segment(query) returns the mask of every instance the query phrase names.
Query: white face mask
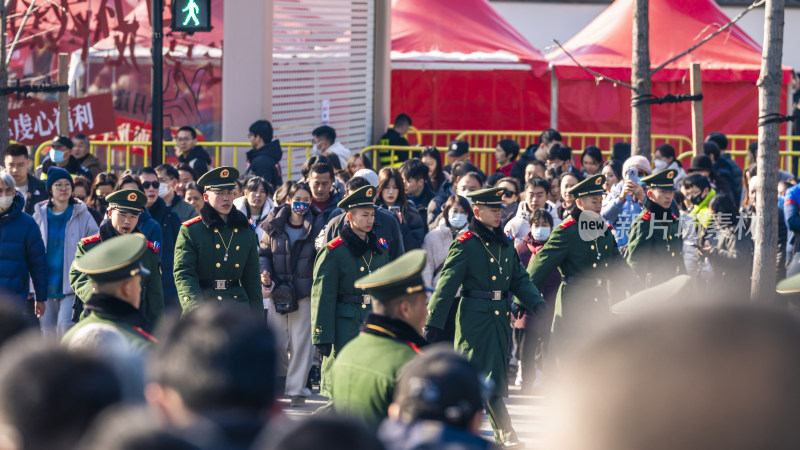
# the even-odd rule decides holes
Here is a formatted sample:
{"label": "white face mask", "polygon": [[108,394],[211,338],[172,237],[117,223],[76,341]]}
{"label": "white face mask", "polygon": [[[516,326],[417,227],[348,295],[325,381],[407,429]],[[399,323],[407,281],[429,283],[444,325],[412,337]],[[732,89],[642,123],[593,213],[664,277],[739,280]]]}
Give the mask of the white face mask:
{"label": "white face mask", "polygon": [[448,216],[448,220],[451,226],[457,229],[462,229],[467,223],[467,215],[459,213],[450,213]]}
{"label": "white face mask", "polygon": [[168,185],[164,183],[160,183],[159,186],[158,192],[158,196],[163,198],[164,197],[168,195],[169,191]]}
{"label": "white face mask", "polygon": [[1,196],[0,199],[0,212],[4,212],[8,210],[12,204],[14,199],[14,196]]}
{"label": "white face mask", "polygon": [[532,236],[535,241],[542,242],[546,241],[550,237],[551,229],[548,227],[534,227],[531,231]]}
{"label": "white face mask", "polygon": [[659,159],[654,159],[653,163],[654,165],[654,172],[658,172],[662,170],[666,169],[667,165],[666,161]]}
{"label": "white face mask", "polygon": [[472,198],[470,197],[465,196],[471,192],[466,191],[456,194],[458,195],[465,198],[471,206],[472,204]]}

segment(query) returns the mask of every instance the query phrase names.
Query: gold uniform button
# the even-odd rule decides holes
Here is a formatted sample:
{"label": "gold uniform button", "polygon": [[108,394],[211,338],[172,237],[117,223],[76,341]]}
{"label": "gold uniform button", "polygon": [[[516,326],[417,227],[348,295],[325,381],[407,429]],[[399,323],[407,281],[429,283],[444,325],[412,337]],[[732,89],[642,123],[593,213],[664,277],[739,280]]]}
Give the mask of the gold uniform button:
{"label": "gold uniform button", "polygon": [[590,248],[591,250],[595,250],[595,246],[593,245],[591,245]]}
{"label": "gold uniform button", "polygon": [[239,248],[241,247],[237,245],[235,248],[237,250],[241,249]]}
{"label": "gold uniform button", "polygon": [[216,267],[218,268],[222,266],[221,265],[220,263],[216,263]]}
{"label": "gold uniform button", "polygon": [[220,248],[220,244],[216,244],[216,248],[219,249]]}
{"label": "gold uniform button", "polygon": [[184,301],[188,301],[189,299],[188,295],[187,297],[186,295],[184,298]]}
{"label": "gold uniform button", "polygon": [[592,267],[595,268],[597,267],[597,264],[595,263],[593,263]]}
{"label": "gold uniform button", "polygon": [[506,280],[509,280],[509,278],[507,275]]}
{"label": "gold uniform button", "polygon": [[508,312],[505,314],[508,316],[511,314]]}
{"label": "gold uniform button", "polygon": [[674,251],[673,253],[672,251],[671,256],[674,257],[675,255]]}
{"label": "gold uniform button", "polygon": [[218,233],[218,229],[216,227],[214,230],[215,233]]}
{"label": "gold uniform button", "polygon": [[496,276],[492,276],[492,280],[496,280]]}
{"label": "gold uniform button", "polygon": [[608,267],[608,263],[604,263],[604,267]]}
{"label": "gold uniform button", "polygon": [[362,304],[362,309],[366,309],[366,304]]}
{"label": "gold uniform button", "polygon": [[499,317],[499,311],[495,310],[495,315],[498,315]]}
{"label": "gold uniform button", "polygon": [[222,299],[222,297],[220,296],[218,296],[218,300],[221,301]]}
{"label": "gold uniform button", "polygon": [[233,296],[234,299],[237,299],[239,297],[237,296]]}
{"label": "gold uniform button", "polygon": [[238,268],[239,266],[238,262],[236,265],[235,263],[235,268]]}
{"label": "gold uniform button", "polygon": [[238,228],[234,228],[234,232],[238,232]]}
{"label": "gold uniform button", "polygon": [[366,269],[364,267],[360,267],[360,271],[362,272]]}
{"label": "gold uniform button", "polygon": [[507,259],[506,257],[505,262],[508,262],[508,258]]}
{"label": "gold uniform button", "polygon": [[605,245],[605,249],[608,249],[608,245]]}
{"label": "gold uniform button", "polygon": [[494,262],[494,258],[490,258],[490,262],[493,263]]}
{"label": "gold uniform button", "polygon": [[594,302],[598,302],[598,298],[594,298]]}

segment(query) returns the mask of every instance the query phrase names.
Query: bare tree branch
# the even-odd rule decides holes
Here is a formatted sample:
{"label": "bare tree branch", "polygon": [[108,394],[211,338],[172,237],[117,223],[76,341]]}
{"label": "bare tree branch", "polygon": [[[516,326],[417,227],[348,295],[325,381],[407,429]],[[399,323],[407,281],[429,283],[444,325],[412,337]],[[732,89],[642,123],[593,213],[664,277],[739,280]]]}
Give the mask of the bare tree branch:
{"label": "bare tree branch", "polygon": [[15,43],[19,43],[24,42],[39,36],[46,34],[59,28],[60,26],[56,25],[58,26],[51,27],[50,29],[28,36],[27,36],[15,42]]}
{"label": "bare tree branch", "polygon": [[16,46],[20,40],[21,35],[24,29],[25,24],[32,13],[36,2],[35,0],[31,0],[26,12],[18,29],[14,39],[11,43],[4,62],[7,70],[12,58]]}
{"label": "bare tree branch", "polygon": [[625,87],[635,92],[637,91],[633,86],[624,82],[608,77],[590,69],[586,67],[576,60],[558,41],[554,39],[553,42],[575,63],[578,67],[591,74],[598,80],[605,80]]}
{"label": "bare tree branch", "polygon": [[650,74],[651,76],[657,72],[665,68],[666,66],[682,57],[687,55],[698,48],[717,35],[722,33],[732,26],[749,12],[754,9],[764,4],[766,0],[756,0],[743,11],[726,24],[713,33],[707,36],[695,45],[683,52],[671,58],[657,67],[651,70]]}

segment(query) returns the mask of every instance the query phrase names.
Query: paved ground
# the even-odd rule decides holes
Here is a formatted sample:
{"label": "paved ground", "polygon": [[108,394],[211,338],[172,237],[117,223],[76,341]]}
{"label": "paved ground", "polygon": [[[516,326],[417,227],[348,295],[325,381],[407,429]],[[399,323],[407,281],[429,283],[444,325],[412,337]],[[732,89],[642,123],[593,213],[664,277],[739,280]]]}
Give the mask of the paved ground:
{"label": "paved ground", "polygon": [[[540,396],[528,396],[518,395],[518,388],[510,385],[511,395],[506,401],[515,428],[521,440],[527,444],[527,448],[542,448],[543,442],[543,425],[545,417],[544,398]],[[279,401],[286,415],[293,420],[302,420],[302,418],[311,414],[326,402],[325,398],[318,395],[314,395],[308,399],[305,406],[301,408],[290,408],[289,398],[281,398]],[[493,433],[488,421],[485,416],[482,426],[483,435],[488,439],[493,439]]]}

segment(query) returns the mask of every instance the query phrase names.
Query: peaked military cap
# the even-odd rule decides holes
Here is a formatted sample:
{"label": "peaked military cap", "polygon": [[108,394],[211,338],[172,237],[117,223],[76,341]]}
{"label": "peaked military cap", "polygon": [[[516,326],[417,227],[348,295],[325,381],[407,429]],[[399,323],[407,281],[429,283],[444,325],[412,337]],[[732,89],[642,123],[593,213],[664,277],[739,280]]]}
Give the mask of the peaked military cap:
{"label": "peaked military cap", "polygon": [[600,195],[605,192],[603,186],[606,180],[605,176],[601,174],[597,174],[588,177],[568,190],[568,193],[577,198],[594,195]]}
{"label": "peaked military cap", "polygon": [[795,294],[800,293],[800,274],[798,274],[787,278],[783,280],[778,283],[776,288],[776,292],[780,294]]}
{"label": "peaked military cap", "polygon": [[640,291],[633,294],[627,298],[613,305],[611,309],[613,314],[621,315],[637,313],[664,306],[685,303],[687,299],[691,298],[692,278],[688,275],[679,275],[671,279],[662,283]]}
{"label": "peaked military cap", "polygon": [[360,188],[352,192],[337,204],[338,207],[347,211],[356,208],[365,208],[369,207],[376,208],[374,201],[374,198],[376,194],[376,187],[369,185]]}
{"label": "peaked military cap", "polygon": [[111,282],[123,280],[140,274],[149,275],[148,271],[141,266],[140,260],[147,247],[147,242],[142,234],[136,233],[114,237],[103,241],[74,262],[75,268],[79,271],[85,273],[93,280],[99,282]]}
{"label": "peaked military cap", "polygon": [[199,178],[197,185],[205,190],[223,190],[234,189],[236,186],[236,181],[239,177],[239,172],[236,168],[224,166],[209,171]]}
{"label": "peaked military cap", "polygon": [[432,292],[433,290],[425,285],[421,274],[426,264],[426,251],[419,249],[415,249],[407,252],[392,262],[388,263],[369,275],[356,280],[353,287],[366,290],[369,295],[379,301],[387,301],[405,295],[423,291]]}
{"label": "peaked military cap", "polygon": [[653,189],[655,188],[663,190],[675,190],[675,178],[678,174],[677,169],[666,169],[648,176],[641,179],[648,189]]}
{"label": "peaked military cap", "polygon": [[466,196],[472,200],[472,205],[479,205],[488,206],[494,208],[505,208],[503,201],[503,196],[506,191],[504,188],[488,188],[479,190],[466,194]]}
{"label": "peaked military cap", "polygon": [[113,209],[128,213],[140,214],[146,206],[146,195],[141,191],[134,189],[130,189],[128,190],[122,190],[114,192],[106,196],[106,200],[108,203],[110,208]]}

